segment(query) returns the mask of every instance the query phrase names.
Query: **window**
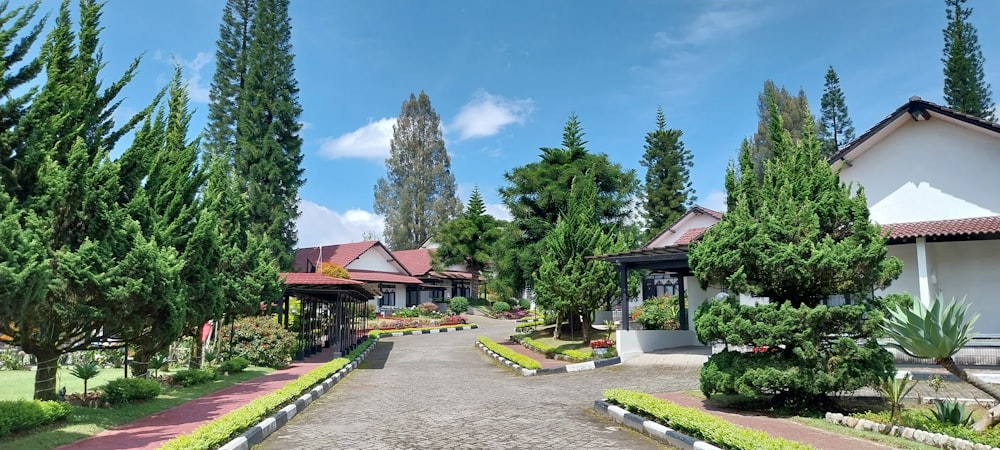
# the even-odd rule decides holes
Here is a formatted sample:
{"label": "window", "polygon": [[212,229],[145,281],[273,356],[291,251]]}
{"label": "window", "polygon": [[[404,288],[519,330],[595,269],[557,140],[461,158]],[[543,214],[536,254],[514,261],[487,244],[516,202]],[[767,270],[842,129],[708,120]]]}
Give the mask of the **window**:
{"label": "window", "polygon": [[383,290],[382,292],[382,296],[379,301],[379,306],[395,306],[396,302],[395,297],[395,292],[391,290],[387,291]]}

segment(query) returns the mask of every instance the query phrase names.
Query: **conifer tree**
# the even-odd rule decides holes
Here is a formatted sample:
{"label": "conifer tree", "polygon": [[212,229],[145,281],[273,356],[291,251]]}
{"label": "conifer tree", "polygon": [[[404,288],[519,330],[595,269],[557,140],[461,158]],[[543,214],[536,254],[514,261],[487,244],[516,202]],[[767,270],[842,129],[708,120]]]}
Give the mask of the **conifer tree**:
{"label": "conifer tree", "polygon": [[208,123],[205,134],[205,145],[209,155],[222,158],[231,165],[235,157],[238,97],[246,81],[248,70],[248,56],[251,39],[250,34],[251,28],[257,9],[256,0],[227,0],[223,13],[216,53],[216,68],[210,88],[209,97]]}
{"label": "conifer tree", "polygon": [[944,37],[944,46],[942,62],[944,63],[944,99],[948,106],[962,112],[991,121],[995,120],[991,88],[985,80],[983,64],[984,60],[978,41],[977,30],[968,20],[973,10],[964,6],[965,0],[945,0],[948,25],[943,31]]}
{"label": "conifer tree", "polygon": [[843,145],[854,139],[854,127],[848,113],[844,95],[841,89],[839,78],[834,68],[830,66],[825,77],[824,93],[821,99],[821,111],[819,137],[822,142],[822,155],[827,158],[832,155]]}
{"label": "conifer tree", "polygon": [[417,248],[433,235],[437,228],[461,213],[461,203],[457,196],[455,178],[451,171],[450,158],[446,150],[440,123],[440,117],[431,104],[429,97],[422,90],[419,95],[412,94],[403,104],[390,141],[390,156],[386,161],[387,175],[378,180],[375,186],[374,212],[385,217],[385,229],[383,234],[389,247],[395,250],[404,250]]}
{"label": "conifer tree", "polygon": [[763,162],[771,157],[774,151],[771,135],[771,116],[768,105],[769,98],[774,102],[781,118],[782,129],[788,132],[793,142],[801,142],[806,124],[813,126],[815,122],[809,108],[808,102],[804,90],[800,89],[797,95],[793,95],[783,86],[778,88],[772,80],[766,80],[758,99],[758,128],[751,141],[752,156],[757,163],[757,173],[760,178],[763,173]]}
{"label": "conifer tree", "polygon": [[463,215],[444,224],[436,231],[435,240],[440,246],[433,253],[435,260],[446,265],[463,264],[472,275],[471,286],[471,294],[473,298],[479,298],[479,280],[480,276],[492,259],[491,252],[500,235],[500,231],[497,220],[491,215],[487,214],[485,204],[477,186],[472,193],[465,211]]}
{"label": "conifer tree", "polygon": [[80,1],[79,31],[74,34],[68,0],[64,1],[41,52],[47,78],[16,127],[23,140],[13,163],[11,196],[5,192],[0,198],[4,243],[0,245],[0,311],[0,332],[11,336],[16,344],[39,360],[35,376],[35,399],[55,398],[59,355],[89,348],[95,343],[141,341],[153,333],[153,323],[179,327],[181,318],[178,292],[181,263],[175,250],[145,236],[137,222],[120,205],[120,165],[108,157],[116,141],[149,113],[148,107],[117,128],[112,120],[120,92],[132,78],[138,64],[137,58],[121,77],[102,89],[99,72],[104,65],[99,44],[101,5],[91,0]]}
{"label": "conifer tree", "polygon": [[680,139],[682,135],[681,130],[667,128],[664,114],[662,108],[658,108],[656,118],[657,129],[646,134],[646,143],[643,158],[640,162],[646,169],[645,184],[643,188],[644,216],[647,233],[650,237],[658,233],[685,213],[694,203],[696,199],[691,183],[689,171],[692,164],[692,155]]}
{"label": "conifer tree", "polygon": [[38,56],[26,60],[44,26],[45,19],[39,20],[32,28],[27,28],[35,17],[39,6],[39,0],[31,4],[10,9],[8,2],[0,4],[0,53],[0,60],[4,61],[0,69],[0,96],[4,99],[0,104],[0,189],[13,189],[15,182],[13,176],[15,155],[20,154],[20,145],[23,141],[19,133],[20,129],[17,125],[34,94],[31,89],[25,89],[40,73],[43,67],[42,61]]}
{"label": "conifer tree", "polygon": [[294,248],[297,241],[295,222],[299,218],[298,201],[298,190],[304,181],[303,177],[300,129],[300,117],[302,110],[298,100],[298,90],[291,47],[291,27],[288,12],[289,0],[256,0],[257,10],[250,31],[250,43],[247,59],[247,73],[243,87],[237,96],[236,150],[233,167],[248,193],[249,207],[249,231],[255,235],[266,237],[273,258],[280,269],[290,270],[294,259]]}

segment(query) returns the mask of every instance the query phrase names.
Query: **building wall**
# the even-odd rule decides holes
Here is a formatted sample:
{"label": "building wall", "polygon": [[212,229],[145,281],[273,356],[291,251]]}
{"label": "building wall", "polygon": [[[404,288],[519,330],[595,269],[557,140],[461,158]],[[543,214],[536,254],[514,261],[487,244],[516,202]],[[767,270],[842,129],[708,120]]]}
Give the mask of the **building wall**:
{"label": "building wall", "polygon": [[841,180],[863,185],[873,221],[882,224],[991,216],[1000,214],[1000,197],[994,194],[1000,190],[1000,177],[996,177],[996,170],[1000,165],[1000,140],[981,131],[960,125],[935,115],[930,120],[917,122],[911,120],[866,151],[850,160],[850,166],[842,166]]}
{"label": "building wall", "polygon": [[691,214],[675,226],[672,231],[667,231],[650,243],[646,248],[658,248],[672,245],[688,230],[694,228],[703,228],[710,227],[719,221],[708,214]]}
{"label": "building wall", "polygon": [[876,291],[876,295],[882,296],[887,294],[896,293],[908,293],[915,297],[919,297],[919,282],[917,269],[916,244],[901,244],[887,246],[887,252],[889,256],[894,256],[900,259],[903,263],[903,270],[900,276],[895,280],[885,289]]}
{"label": "building wall", "polygon": [[366,270],[396,273],[406,273],[396,265],[389,261],[393,258],[376,246],[363,253],[360,257],[348,264],[346,268],[356,270]]}

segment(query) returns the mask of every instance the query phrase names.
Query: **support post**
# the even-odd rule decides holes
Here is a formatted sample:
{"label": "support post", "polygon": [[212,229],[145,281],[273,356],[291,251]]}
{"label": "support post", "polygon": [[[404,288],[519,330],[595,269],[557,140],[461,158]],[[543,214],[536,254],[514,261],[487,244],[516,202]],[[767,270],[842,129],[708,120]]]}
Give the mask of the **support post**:
{"label": "support post", "polygon": [[622,321],[620,329],[625,330],[629,330],[630,315],[629,310],[628,285],[628,269],[619,263],[621,297],[622,314],[621,321]]}
{"label": "support post", "polygon": [[920,301],[925,305],[929,305],[931,297],[928,270],[928,265],[926,251],[926,238],[921,237],[916,239],[916,248],[918,279],[919,287]]}
{"label": "support post", "polygon": [[685,276],[679,273],[674,275],[676,276],[678,281],[678,307],[679,305],[678,329],[683,330],[690,330],[688,318],[689,316],[688,306],[686,301]]}

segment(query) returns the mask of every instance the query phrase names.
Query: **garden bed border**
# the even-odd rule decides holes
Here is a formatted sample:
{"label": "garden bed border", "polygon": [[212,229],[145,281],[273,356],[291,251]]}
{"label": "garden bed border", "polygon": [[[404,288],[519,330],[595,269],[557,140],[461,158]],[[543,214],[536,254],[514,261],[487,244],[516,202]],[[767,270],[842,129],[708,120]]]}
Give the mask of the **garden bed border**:
{"label": "garden bed border", "polygon": [[596,400],[593,405],[596,412],[630,428],[672,446],[683,449],[706,450],[721,450],[720,448],[705,441],[701,441],[665,426],[657,422],[645,419],[605,400]]}
{"label": "garden bed border", "polygon": [[490,356],[523,376],[546,375],[596,369],[597,368],[620,364],[621,360],[620,355],[615,357],[572,364],[568,364],[564,366],[553,368],[531,369],[527,369],[501,356],[489,349],[481,343],[477,341],[476,346]]}
{"label": "garden bed border", "polygon": [[936,433],[914,428],[902,426],[889,425],[865,419],[861,419],[838,413],[826,412],[824,421],[853,429],[880,433],[899,437],[933,447],[953,449],[954,448],[965,448],[977,450],[1000,450],[999,448],[985,444],[977,443],[940,433]]}
{"label": "garden bed border", "polygon": [[468,324],[466,325],[444,326],[437,328],[399,332],[388,332],[391,330],[372,330],[379,332],[379,337],[393,337],[409,335],[432,334],[454,331],[459,331],[467,329],[478,329],[478,324]]}

